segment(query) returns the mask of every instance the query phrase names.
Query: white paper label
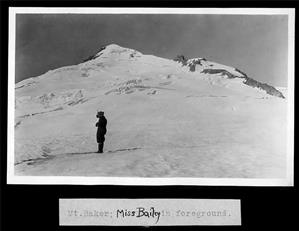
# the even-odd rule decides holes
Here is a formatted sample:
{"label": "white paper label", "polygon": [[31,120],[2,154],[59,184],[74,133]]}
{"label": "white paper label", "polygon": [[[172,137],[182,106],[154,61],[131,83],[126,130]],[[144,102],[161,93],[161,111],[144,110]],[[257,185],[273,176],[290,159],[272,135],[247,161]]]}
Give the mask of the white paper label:
{"label": "white paper label", "polygon": [[114,226],[147,226],[196,225],[241,225],[241,221],[240,200],[220,199],[59,199],[59,211],[60,225],[65,226]]}

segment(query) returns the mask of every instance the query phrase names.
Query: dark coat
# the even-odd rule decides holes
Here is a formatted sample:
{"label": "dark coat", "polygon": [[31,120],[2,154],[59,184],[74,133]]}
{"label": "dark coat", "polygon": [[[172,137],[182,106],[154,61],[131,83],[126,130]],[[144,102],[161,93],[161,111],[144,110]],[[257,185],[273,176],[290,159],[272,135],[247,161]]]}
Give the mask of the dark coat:
{"label": "dark coat", "polygon": [[97,116],[99,119],[97,123],[96,124],[97,128],[98,126],[97,133],[97,142],[100,143],[104,142],[105,140],[105,135],[107,131],[106,127],[107,123],[107,121],[105,117],[103,116]]}

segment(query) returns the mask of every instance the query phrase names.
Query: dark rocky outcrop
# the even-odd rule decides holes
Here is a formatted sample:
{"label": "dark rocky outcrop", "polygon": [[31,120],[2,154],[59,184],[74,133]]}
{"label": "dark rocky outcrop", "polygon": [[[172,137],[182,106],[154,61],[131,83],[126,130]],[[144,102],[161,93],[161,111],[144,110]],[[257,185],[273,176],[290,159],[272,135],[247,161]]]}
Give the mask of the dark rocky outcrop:
{"label": "dark rocky outcrop", "polygon": [[204,58],[199,58],[192,60],[189,64],[188,62],[189,70],[192,72],[194,72],[196,67],[196,65],[202,65],[202,61],[208,61]]}
{"label": "dark rocky outcrop", "polygon": [[99,54],[98,56],[98,53],[107,48],[105,47],[107,46],[104,46],[100,48],[95,54],[90,56],[82,61],[85,62],[86,62],[94,59],[100,56]]}
{"label": "dark rocky outcrop", "polygon": [[211,74],[219,74],[226,75],[229,79],[238,78],[243,78],[246,80],[242,82],[249,86],[258,88],[262,90],[266,91],[267,94],[282,98],[285,98],[283,94],[278,90],[272,86],[268,85],[269,84],[259,82],[253,79],[248,77],[245,73],[235,68],[236,71],[242,74],[242,77],[234,75],[226,70],[222,69],[205,69],[200,73]]}
{"label": "dark rocky outcrop", "polygon": [[247,74],[240,70],[236,68],[235,67],[235,71],[239,72],[242,76],[247,77]]}
{"label": "dark rocky outcrop", "polygon": [[235,67],[235,71],[239,72],[240,73],[245,77],[245,81],[243,83],[247,85],[252,87],[256,87],[267,92],[267,94],[282,98],[285,98],[283,94],[278,90],[272,86],[265,83],[262,83],[257,81],[253,79],[248,77],[245,73],[240,70],[236,68]]}
{"label": "dark rocky outcrop", "polygon": [[282,98],[285,98],[283,94],[275,88],[265,83],[261,83],[251,78],[247,77],[246,76],[244,83],[245,84],[252,87],[256,87],[267,92],[267,94]]}
{"label": "dark rocky outcrop", "polygon": [[184,66],[188,66],[189,67],[189,71],[194,72],[195,70],[196,65],[202,65],[202,61],[208,61],[204,58],[197,58],[190,61],[191,60],[187,59],[184,55],[178,55],[177,57],[173,59],[175,61],[180,63]]}
{"label": "dark rocky outcrop", "polygon": [[188,59],[183,55],[177,55],[176,58],[172,59],[177,62],[182,63],[183,66],[187,65],[187,63]]}
{"label": "dark rocky outcrop", "polygon": [[224,69],[203,69],[205,70],[201,71],[201,73],[210,74],[217,74],[226,75],[229,79],[236,78],[241,78],[238,76],[236,76]]}

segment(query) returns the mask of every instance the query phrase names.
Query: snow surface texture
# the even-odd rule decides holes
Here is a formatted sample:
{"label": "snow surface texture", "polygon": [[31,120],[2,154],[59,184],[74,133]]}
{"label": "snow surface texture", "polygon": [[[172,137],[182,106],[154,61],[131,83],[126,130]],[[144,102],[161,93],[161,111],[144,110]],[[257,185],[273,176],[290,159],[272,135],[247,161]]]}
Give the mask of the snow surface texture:
{"label": "snow surface texture", "polygon": [[[137,51],[112,44],[101,48],[96,54],[89,57],[81,64],[56,69],[34,78],[27,79],[16,84],[15,91],[16,98],[15,111],[15,175],[98,176],[171,177],[201,177],[268,178],[285,177],[286,167],[286,115],[287,99],[268,94],[266,90],[243,83],[248,77],[234,68],[200,59],[188,60],[186,65],[170,60],[148,55],[144,55]],[[97,154],[96,131],[96,110],[104,110],[108,122],[106,140],[103,154]],[[288,90],[280,88],[284,93]]]}

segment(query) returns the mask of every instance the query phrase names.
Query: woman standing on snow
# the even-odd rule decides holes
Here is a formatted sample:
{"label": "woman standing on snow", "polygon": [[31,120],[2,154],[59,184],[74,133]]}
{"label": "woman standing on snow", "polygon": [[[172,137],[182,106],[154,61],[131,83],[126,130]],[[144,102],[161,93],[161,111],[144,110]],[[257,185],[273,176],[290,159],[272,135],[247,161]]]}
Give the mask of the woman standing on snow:
{"label": "woman standing on snow", "polygon": [[104,142],[105,140],[105,135],[107,131],[106,129],[107,121],[104,115],[104,113],[105,112],[101,111],[97,113],[96,117],[99,118],[98,122],[96,124],[97,128],[98,126],[97,133],[97,137],[98,149],[98,153],[103,153]]}

